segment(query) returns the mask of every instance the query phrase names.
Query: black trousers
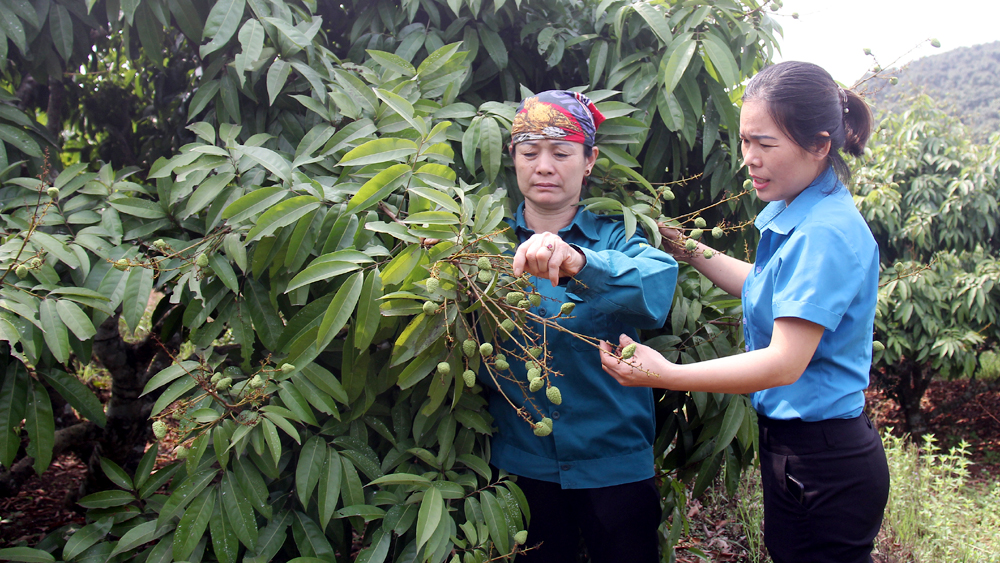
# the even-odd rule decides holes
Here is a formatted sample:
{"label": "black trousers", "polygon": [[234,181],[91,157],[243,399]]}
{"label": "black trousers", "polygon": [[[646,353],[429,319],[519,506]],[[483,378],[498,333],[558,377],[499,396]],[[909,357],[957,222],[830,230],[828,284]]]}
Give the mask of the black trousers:
{"label": "black trousers", "polygon": [[562,489],[559,484],[519,476],[516,482],[526,496],[531,514],[526,547],[540,546],[516,557],[516,563],[577,563],[581,533],[592,563],[658,563],[658,530],[661,514],[658,491],[652,478],[638,482],[593,489]]}
{"label": "black trousers", "polygon": [[889,491],[889,473],[880,437],[867,415],[852,419],[837,419],[815,422],[774,420],[759,416],[760,450],[764,508],[764,535],[766,547],[775,563],[869,563],[874,539],[879,531]]}

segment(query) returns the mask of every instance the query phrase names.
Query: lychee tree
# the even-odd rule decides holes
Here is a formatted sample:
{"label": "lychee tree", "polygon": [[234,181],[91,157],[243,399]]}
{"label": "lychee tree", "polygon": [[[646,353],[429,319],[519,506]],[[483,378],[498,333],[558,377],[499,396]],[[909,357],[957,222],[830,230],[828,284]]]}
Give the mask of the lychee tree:
{"label": "lychee tree", "polygon": [[[0,11],[38,32],[15,44],[7,74],[11,91],[46,57],[94,62],[86,52],[63,56],[52,28],[112,32],[100,44],[117,47],[133,79],[187,57],[189,94],[150,110],[163,116],[154,135],[169,155],[130,169],[75,159],[52,139],[48,160],[32,119],[19,125],[40,150],[3,139],[11,165],[3,172],[0,337],[5,350],[0,391],[0,463],[11,471],[44,470],[54,453],[74,442],[68,429],[55,430],[61,400],[89,421],[87,442],[118,436],[90,454],[92,473],[109,488],[83,497],[89,524],[66,539],[61,530],[24,556],[67,560],[220,561],[484,561],[516,552],[531,513],[515,483],[489,466],[490,419],[475,372],[506,378],[511,362],[532,363],[523,391],[559,403],[558,374],[548,371],[545,334],[574,312],[568,304],[546,318],[528,311],[540,296],[510,271],[511,238],[503,220],[518,197],[504,148],[517,99],[529,92],[555,87],[585,89],[608,118],[597,139],[602,151],[583,205],[621,216],[628,232],[642,228],[658,243],[657,221],[680,225],[694,238],[708,232],[742,248],[755,203],[741,194],[736,147],[738,84],[770,58],[777,25],[757,2],[706,3],[540,0],[482,2],[357,0],[334,7],[306,2],[223,0],[203,6],[178,0],[144,0],[113,5],[82,0],[64,13],[52,3],[43,21],[0,5]],[[754,453],[754,417],[744,396],[665,392],[660,402],[656,451],[663,484],[665,558],[683,531],[684,478],[703,491],[722,469],[731,488]],[[669,325],[646,340],[679,362],[715,357],[739,350],[739,304],[687,269],[682,274]],[[94,357],[112,373],[113,396],[106,410],[74,374],[74,364]],[[177,463],[155,468],[156,447],[141,451],[150,432],[157,438],[175,433]],[[135,332],[154,291],[163,295],[153,308],[150,329],[124,340],[118,326]],[[515,356],[499,357],[491,344],[517,333],[524,344]],[[540,437],[559,431],[558,424],[525,416]],[[62,138],[86,145],[88,137],[68,122]],[[143,424],[112,425],[115,417]]]}

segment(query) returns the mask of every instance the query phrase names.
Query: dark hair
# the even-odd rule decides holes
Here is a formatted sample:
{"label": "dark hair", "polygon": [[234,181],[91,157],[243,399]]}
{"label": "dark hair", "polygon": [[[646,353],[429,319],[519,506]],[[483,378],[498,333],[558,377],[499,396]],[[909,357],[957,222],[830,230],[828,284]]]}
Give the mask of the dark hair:
{"label": "dark hair", "polygon": [[[766,67],[749,81],[742,98],[744,102],[758,100],[766,103],[769,115],[783,132],[804,149],[814,152],[829,140],[831,144],[828,159],[838,177],[844,184],[850,180],[851,172],[840,151],[859,157],[871,133],[873,124],[872,112],[863,98],[853,91],[839,87],[828,72],[815,64],[795,61],[786,61]],[[830,137],[823,136],[825,131]]]}

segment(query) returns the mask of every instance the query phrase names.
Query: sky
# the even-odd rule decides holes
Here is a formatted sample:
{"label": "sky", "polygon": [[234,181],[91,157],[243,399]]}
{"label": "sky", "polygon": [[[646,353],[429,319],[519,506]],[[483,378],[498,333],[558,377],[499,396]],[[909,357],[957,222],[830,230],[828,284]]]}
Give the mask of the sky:
{"label": "sky", "polygon": [[[778,39],[782,53],[775,60],[800,60],[818,64],[830,72],[834,79],[848,86],[852,85],[876,64],[874,59],[864,54],[864,48],[870,48],[883,69],[898,66],[906,62],[957,48],[1000,40],[1000,0],[784,0],[782,9],[773,14],[783,29],[783,39]],[[939,40],[942,46],[936,50],[927,41],[933,38]],[[799,15],[798,20],[791,17],[796,11]]]}

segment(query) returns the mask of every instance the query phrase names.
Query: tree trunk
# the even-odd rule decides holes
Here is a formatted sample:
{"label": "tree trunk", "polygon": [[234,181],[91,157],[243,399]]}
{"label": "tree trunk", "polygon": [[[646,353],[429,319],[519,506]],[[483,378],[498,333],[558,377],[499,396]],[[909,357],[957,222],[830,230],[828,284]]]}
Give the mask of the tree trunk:
{"label": "tree trunk", "polygon": [[893,378],[891,393],[899,406],[904,416],[905,429],[913,438],[918,438],[927,432],[926,419],[921,407],[922,399],[933,377],[933,371],[928,363],[920,364],[907,360],[903,360],[890,368]]}

